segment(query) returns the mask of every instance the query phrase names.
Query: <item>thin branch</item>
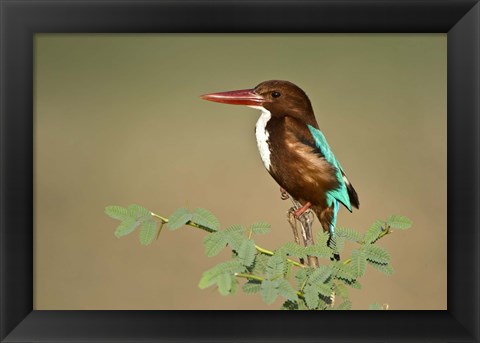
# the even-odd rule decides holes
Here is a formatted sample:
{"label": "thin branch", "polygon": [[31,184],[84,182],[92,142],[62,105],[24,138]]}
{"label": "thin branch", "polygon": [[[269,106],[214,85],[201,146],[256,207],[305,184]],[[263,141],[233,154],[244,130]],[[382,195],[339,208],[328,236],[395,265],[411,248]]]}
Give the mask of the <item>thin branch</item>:
{"label": "thin branch", "polygon": [[[185,224],[186,225],[200,229],[206,231],[210,233],[217,232],[216,230],[203,226],[192,221],[190,221]],[[273,256],[274,252],[256,245],[255,246],[256,250],[261,253],[266,255]],[[168,223],[169,219],[165,217],[152,212],[151,213],[152,216],[158,219],[164,224]],[[307,268],[304,265],[294,260],[287,258],[287,261],[292,264],[298,267],[303,268]]]}

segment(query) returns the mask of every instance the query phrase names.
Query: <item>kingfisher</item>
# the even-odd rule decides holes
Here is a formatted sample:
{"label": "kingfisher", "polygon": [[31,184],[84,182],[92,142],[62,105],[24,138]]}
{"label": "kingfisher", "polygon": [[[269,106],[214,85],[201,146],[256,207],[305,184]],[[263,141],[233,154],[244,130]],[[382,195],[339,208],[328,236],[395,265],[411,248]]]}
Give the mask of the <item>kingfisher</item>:
{"label": "kingfisher", "polygon": [[275,80],[269,80],[259,84],[254,88],[207,94],[201,96],[202,99],[225,104],[243,105],[260,110],[261,114],[255,126],[255,136],[263,165],[278,184],[282,193],[282,198],[291,197],[301,206],[294,212],[297,218],[310,209],[315,213],[324,231],[329,232],[331,238],[334,234],[340,203],[352,213],[352,207],[359,209],[359,199],[357,193],[346,175],[344,170],[334,155],[324,135],[320,130],[309,98],[303,90],[289,81]]}

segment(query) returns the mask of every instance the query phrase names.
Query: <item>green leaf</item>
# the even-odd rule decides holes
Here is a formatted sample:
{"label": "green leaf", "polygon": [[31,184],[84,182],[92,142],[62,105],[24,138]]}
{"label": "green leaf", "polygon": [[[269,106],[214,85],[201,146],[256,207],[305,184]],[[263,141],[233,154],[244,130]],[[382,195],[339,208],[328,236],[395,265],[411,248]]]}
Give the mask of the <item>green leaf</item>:
{"label": "green leaf", "polygon": [[157,227],[157,223],[153,220],[147,220],[142,223],[139,237],[141,245],[148,245],[152,243],[155,238],[156,229]]}
{"label": "green leaf", "polygon": [[265,234],[270,232],[271,226],[270,224],[262,222],[256,222],[250,226],[250,230],[251,229],[253,233],[258,234]]}
{"label": "green leaf", "polygon": [[278,282],[278,290],[280,295],[287,299],[292,301],[296,301],[298,300],[298,296],[295,289],[292,286],[286,279],[279,279]]}
{"label": "green leaf", "polygon": [[306,255],[315,256],[321,258],[331,258],[333,254],[332,249],[326,245],[316,244],[309,246],[304,249]]}
{"label": "green leaf", "polygon": [[376,303],[369,305],[369,310],[383,310],[382,306],[380,304]]}
{"label": "green leaf", "polygon": [[287,254],[289,256],[297,257],[302,258],[306,258],[306,253],[305,248],[293,242],[288,242],[278,249],[279,252]]}
{"label": "green leaf", "polygon": [[351,267],[356,276],[356,277],[360,277],[364,275],[366,267],[366,257],[363,251],[358,250],[354,250],[352,253],[351,263]]}
{"label": "green leaf", "polygon": [[373,262],[381,264],[388,264],[390,261],[390,257],[387,251],[380,247],[375,245],[369,244],[365,244],[367,245],[362,246],[361,250],[365,253],[366,258],[369,262]]}
{"label": "green leaf", "polygon": [[134,231],[139,224],[139,222],[133,218],[128,218],[124,220],[123,220],[117,228],[115,232],[115,236],[118,238],[129,234]]}
{"label": "green leaf", "polygon": [[278,283],[277,281],[265,280],[261,282],[261,295],[264,302],[268,304],[272,304],[276,299],[279,294]]}
{"label": "green leaf", "polygon": [[244,239],[238,250],[238,257],[241,262],[244,266],[248,267],[252,265],[255,259],[256,250],[255,245],[255,244],[252,240],[246,239]]}
{"label": "green leaf", "polygon": [[132,217],[136,218],[138,220],[146,220],[151,218],[151,212],[147,209],[139,205],[133,204],[128,206],[128,210],[131,216]]}
{"label": "green leaf", "polygon": [[227,242],[232,249],[238,251],[243,241],[243,240],[247,239],[243,236],[245,230],[242,226],[238,225],[235,224],[228,227],[224,230],[225,235]]}
{"label": "green leaf", "polygon": [[191,220],[196,223],[202,226],[209,228],[213,230],[218,231],[220,226],[218,219],[212,213],[207,210],[203,208],[197,208],[194,212]]}
{"label": "green leaf", "polygon": [[329,284],[321,283],[316,283],[316,284],[311,286],[321,295],[327,298],[329,298],[331,297],[333,292],[331,287]]}
{"label": "green leaf", "polygon": [[325,283],[329,279],[333,272],[333,270],[329,267],[325,265],[321,265],[312,272],[308,279],[308,283],[312,285],[321,284]]}
{"label": "green leaf", "polygon": [[245,293],[250,294],[259,292],[261,289],[261,282],[254,280],[250,280],[244,284],[242,288]]}
{"label": "green leaf", "polygon": [[227,242],[224,232],[215,232],[206,236],[203,241],[204,246],[205,250],[205,254],[209,257],[215,256],[221,252],[226,246]]}
{"label": "green leaf", "polygon": [[175,230],[181,227],[187,223],[191,220],[193,216],[187,209],[183,208],[178,208],[169,218],[168,226],[171,231]]}
{"label": "green leaf", "polygon": [[320,246],[327,246],[327,243],[330,237],[330,235],[328,232],[324,231],[320,231],[317,235],[317,242],[316,244]]}
{"label": "green leaf", "polygon": [[363,239],[365,243],[370,244],[368,243],[373,243],[378,239],[380,234],[385,230],[383,221],[378,220],[372,224],[365,234]]}
{"label": "green leaf", "polygon": [[231,288],[229,293],[230,295],[234,295],[237,292],[239,283],[237,278],[234,278],[232,275],[232,281]]}
{"label": "green leaf", "polygon": [[335,234],[335,235],[332,236],[330,240],[329,245],[331,249],[334,253],[339,253],[343,250],[345,243],[345,238],[339,236]]}
{"label": "green leaf", "polygon": [[277,255],[273,255],[269,260],[267,264],[266,273],[265,271],[266,276],[268,279],[272,279],[283,275],[285,271],[285,264],[284,260],[281,256]]}
{"label": "green leaf", "polygon": [[318,292],[314,287],[310,286],[305,288],[304,295],[305,302],[308,308],[310,309],[314,309],[318,307],[319,303],[319,299]]}
{"label": "green leaf", "polygon": [[349,300],[346,300],[343,302],[334,309],[336,310],[351,310],[352,304]]}
{"label": "green leaf", "polygon": [[240,273],[244,271],[245,267],[241,265],[238,260],[234,259],[235,260],[230,260],[219,264],[204,272],[200,280],[199,284],[199,288],[203,289],[208,287],[216,283],[219,276],[224,273],[234,274],[235,273]]}
{"label": "green leaf", "polygon": [[334,276],[339,279],[342,279],[348,281],[353,281],[357,278],[356,277],[355,273],[349,265],[346,265],[341,262],[337,261],[333,262],[332,263],[332,268],[334,272]]}
{"label": "green leaf", "polygon": [[358,232],[352,229],[348,228],[340,227],[336,227],[335,230],[335,234],[350,241],[356,242],[360,242],[362,239],[362,235]]}
{"label": "green leaf", "polygon": [[218,289],[221,295],[228,295],[232,286],[232,275],[228,273],[223,273],[218,276],[216,281],[218,286]]}
{"label": "green leaf", "polygon": [[309,275],[311,273],[312,269],[308,268],[303,268],[298,270],[295,276],[295,278],[297,285],[298,288],[301,288]]}
{"label": "green leaf", "polygon": [[387,223],[391,228],[398,229],[402,230],[410,228],[412,225],[412,221],[408,218],[404,216],[396,215],[392,215],[387,219]]}
{"label": "green leaf", "polygon": [[257,254],[253,265],[252,273],[259,275],[261,275],[265,273],[270,257],[266,255],[262,254]]}
{"label": "green leaf", "polygon": [[299,305],[298,301],[296,301],[286,300],[282,305],[280,309],[283,310],[299,310]]}
{"label": "green leaf", "polygon": [[336,294],[341,297],[341,298],[346,299],[349,297],[349,291],[347,287],[344,284],[340,283],[336,283],[333,288]]}
{"label": "green leaf", "polygon": [[105,213],[112,218],[115,219],[122,221],[131,218],[129,211],[125,208],[120,206],[107,206],[105,209]]}

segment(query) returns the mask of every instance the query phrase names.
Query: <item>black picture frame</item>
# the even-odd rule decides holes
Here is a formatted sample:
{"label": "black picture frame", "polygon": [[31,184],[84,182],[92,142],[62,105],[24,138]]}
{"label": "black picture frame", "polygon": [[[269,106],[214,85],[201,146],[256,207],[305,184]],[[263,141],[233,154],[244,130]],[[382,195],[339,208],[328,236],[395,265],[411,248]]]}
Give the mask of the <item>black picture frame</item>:
{"label": "black picture frame", "polygon": [[[0,0],[1,45],[0,124],[0,234],[1,244],[0,267],[0,338],[1,342],[116,341],[290,341],[294,342],[369,341],[448,341],[479,342],[479,212],[479,88],[480,6],[477,0],[435,0],[413,1],[388,0],[286,1],[137,1],[133,0],[113,1],[36,1]],[[434,32],[448,32],[448,311],[324,311],[320,313],[303,311],[45,311],[33,310],[33,124],[33,34],[47,32],[133,32],[251,32],[387,32],[391,33]]]}

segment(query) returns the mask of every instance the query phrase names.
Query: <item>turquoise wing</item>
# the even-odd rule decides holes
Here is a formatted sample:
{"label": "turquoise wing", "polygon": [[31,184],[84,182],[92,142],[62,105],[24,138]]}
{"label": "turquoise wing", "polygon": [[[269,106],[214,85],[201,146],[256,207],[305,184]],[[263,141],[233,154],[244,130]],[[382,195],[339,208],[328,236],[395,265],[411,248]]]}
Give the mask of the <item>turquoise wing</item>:
{"label": "turquoise wing", "polygon": [[351,213],[352,209],[350,200],[345,182],[343,178],[342,173],[343,169],[338,161],[335,157],[328,144],[325,137],[321,131],[317,129],[310,125],[307,125],[314,139],[316,145],[323,155],[326,160],[335,168],[336,172],[336,176],[338,180],[339,184],[338,188],[331,191],[327,192],[327,205],[330,206],[335,205],[335,202],[338,201],[342,203]]}

